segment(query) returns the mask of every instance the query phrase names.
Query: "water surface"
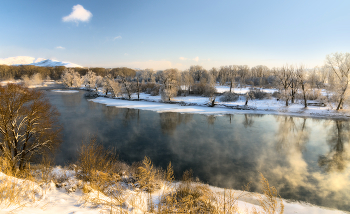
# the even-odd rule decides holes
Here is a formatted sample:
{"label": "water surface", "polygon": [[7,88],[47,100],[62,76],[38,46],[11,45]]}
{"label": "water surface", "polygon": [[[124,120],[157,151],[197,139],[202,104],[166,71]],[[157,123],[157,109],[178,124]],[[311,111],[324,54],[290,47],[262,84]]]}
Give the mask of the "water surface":
{"label": "water surface", "polygon": [[60,120],[64,128],[63,143],[56,158],[57,164],[63,164],[75,161],[79,145],[93,134],[107,148],[113,148],[117,150],[120,159],[128,163],[142,160],[145,156],[149,156],[155,165],[165,168],[170,161],[174,167],[176,178],[180,179],[183,171],[192,169],[194,176],[204,182],[215,186],[238,189],[250,182],[251,191],[260,191],[259,177],[261,172],[269,180],[270,184],[276,187],[283,198],[303,201],[318,205],[350,211],[350,195],[349,144],[350,126],[349,121],[317,119],[267,115],[238,115],[210,116],[194,114],[165,113],[110,107],[86,100],[83,96],[84,92],[66,94],[50,91],[46,91],[50,101],[58,110],[61,114]]}

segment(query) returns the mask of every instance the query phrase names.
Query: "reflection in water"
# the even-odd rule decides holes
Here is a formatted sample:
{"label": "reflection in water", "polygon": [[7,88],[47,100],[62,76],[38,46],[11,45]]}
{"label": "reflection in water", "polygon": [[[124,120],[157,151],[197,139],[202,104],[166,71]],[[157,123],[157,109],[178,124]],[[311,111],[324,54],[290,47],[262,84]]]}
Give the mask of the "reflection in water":
{"label": "reflection in water", "polygon": [[60,93],[54,92],[52,93],[57,93],[57,95],[59,95],[66,106],[70,107],[74,107],[80,105],[81,103],[82,97],[81,99],[81,94],[79,93]]}
{"label": "reflection in water", "polygon": [[276,116],[276,120],[279,124],[277,134],[276,133],[277,141],[277,150],[281,151],[285,146],[288,149],[295,146],[297,149],[301,151],[305,149],[305,145],[308,141],[309,135],[309,129],[306,125],[307,118],[302,118],[287,117],[289,116],[284,117],[280,117]]}
{"label": "reflection in water", "polygon": [[207,121],[209,125],[214,125],[216,118],[214,115],[208,115],[207,117]]}
{"label": "reflection in water", "polygon": [[245,114],[244,117],[243,124],[245,128],[251,127],[254,123],[254,118],[259,118],[264,116],[265,115],[253,114],[255,115],[251,114]]}
{"label": "reflection in water", "polygon": [[320,155],[318,162],[321,167],[327,172],[343,172],[347,167],[347,165],[350,159],[349,156],[349,151],[346,150],[344,144],[349,144],[350,127],[348,121],[335,121],[332,128],[329,131],[327,142],[330,147],[330,151],[325,155]]}
{"label": "reflection in water", "polygon": [[69,99],[61,94],[48,92],[50,101],[56,106],[61,114],[60,119],[64,128],[64,142],[61,148],[61,153],[57,155],[57,163],[62,164],[75,161],[78,145],[90,135],[95,135],[99,141],[107,148],[116,147],[120,158],[129,163],[142,160],[145,156],[149,156],[155,165],[165,168],[170,160],[174,166],[175,175],[179,180],[183,171],[193,169],[194,177],[199,177],[203,182],[222,187],[239,189],[250,181],[253,191],[260,191],[259,172],[263,173],[270,183],[277,188],[281,196],[285,198],[306,201],[311,203],[350,211],[350,172],[348,163],[350,146],[349,141],[349,121],[338,121],[266,115],[226,115],[222,117],[176,113],[170,112],[164,113],[112,107],[94,103],[83,98],[83,93],[69,94]]}
{"label": "reflection in water", "polygon": [[186,124],[192,120],[193,116],[192,114],[181,114],[173,112],[167,112],[163,113],[159,113],[161,129],[163,133],[170,134],[174,134],[174,132],[176,129],[176,127],[182,123]]}

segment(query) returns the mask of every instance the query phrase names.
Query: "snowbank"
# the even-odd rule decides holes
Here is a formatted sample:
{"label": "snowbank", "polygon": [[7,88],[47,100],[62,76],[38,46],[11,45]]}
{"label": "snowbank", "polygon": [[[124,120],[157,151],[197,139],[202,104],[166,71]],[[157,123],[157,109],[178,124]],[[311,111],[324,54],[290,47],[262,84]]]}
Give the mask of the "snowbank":
{"label": "snowbank", "polygon": [[[33,182],[8,176],[0,172],[0,184],[6,179],[15,182],[20,186],[32,186],[33,191],[35,191],[35,198],[24,202],[18,205],[12,205],[5,208],[0,202],[0,209],[1,213],[13,213],[17,214],[38,213],[85,213],[89,214],[106,213],[111,212],[108,202],[115,200],[95,190],[83,194],[82,188],[76,186],[80,186],[82,182],[76,178],[74,170],[63,169],[56,166],[50,174],[56,178],[65,177],[65,184],[60,187],[51,181],[46,184],[40,184]],[[123,191],[125,195],[125,203],[121,206],[114,207],[114,212],[133,213],[143,213],[147,212],[147,204],[148,194],[138,191],[135,189],[126,187]],[[284,200],[283,201],[285,207],[284,214],[304,213],[335,214],[346,213],[342,211],[319,207],[304,203],[292,202]],[[236,213],[248,213],[254,209],[261,212],[262,210],[257,199],[260,194],[234,190],[230,190],[235,193],[235,197],[238,195],[244,195],[244,197],[239,197],[235,205],[238,208]],[[152,198],[154,205],[158,204],[159,197],[167,191],[171,191],[171,189],[160,189],[152,194]],[[218,199],[223,197],[224,189],[216,187],[208,186]],[[92,203],[88,200],[98,200],[101,204]],[[77,187],[75,191],[68,191],[71,186]],[[226,189],[226,195],[228,190]]]}
{"label": "snowbank", "polygon": [[[209,100],[207,97],[194,96],[180,97],[175,97],[172,101],[178,103],[165,103],[161,102],[160,96],[151,96],[147,94],[140,94],[140,101],[135,100],[115,99],[103,97],[99,97],[95,99],[90,99],[90,101],[120,108],[128,108],[144,110],[149,110],[159,112],[171,112],[186,113],[203,114],[214,115],[237,114],[262,114],[283,115],[307,117],[336,118],[350,119],[350,113],[346,111],[340,111],[338,112],[327,107],[309,106],[306,110],[302,104],[292,104],[286,108],[284,101],[278,101],[275,99],[253,100],[249,101],[248,106],[248,110],[245,110],[245,99],[240,99],[234,102],[216,102],[216,107],[208,107],[207,104]],[[136,95],[133,95],[132,99],[136,99]]]}

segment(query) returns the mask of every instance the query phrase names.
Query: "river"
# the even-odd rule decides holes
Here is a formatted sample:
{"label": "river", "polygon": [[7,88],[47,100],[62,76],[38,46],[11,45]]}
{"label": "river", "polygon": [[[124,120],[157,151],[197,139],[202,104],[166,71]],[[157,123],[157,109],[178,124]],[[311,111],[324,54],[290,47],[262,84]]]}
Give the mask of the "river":
{"label": "river", "polygon": [[317,205],[350,211],[350,170],[349,166],[350,156],[349,149],[350,125],[349,121],[266,115],[238,115],[211,116],[197,114],[163,113],[123,108],[111,107],[89,101],[83,96],[84,90],[77,93],[58,93],[47,89],[46,93],[50,101],[60,112],[60,121],[63,126],[63,142],[56,157],[56,164],[66,164],[74,162],[77,156],[77,151],[80,144],[87,142],[92,135],[107,149],[116,151],[120,159],[130,164],[136,161],[140,161],[146,156],[150,157],[155,166],[166,168],[170,160],[174,168],[176,179],[181,179],[182,172],[192,169],[194,177],[211,185],[228,188],[240,189],[249,182],[252,191],[260,192],[260,172],[266,177],[271,185],[275,186],[281,196],[286,199],[308,202]]}

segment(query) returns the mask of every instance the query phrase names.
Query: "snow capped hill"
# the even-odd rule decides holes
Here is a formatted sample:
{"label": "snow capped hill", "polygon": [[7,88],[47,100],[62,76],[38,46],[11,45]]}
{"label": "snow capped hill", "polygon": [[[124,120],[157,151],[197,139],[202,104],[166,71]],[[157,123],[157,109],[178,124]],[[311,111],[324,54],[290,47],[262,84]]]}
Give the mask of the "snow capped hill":
{"label": "snow capped hill", "polygon": [[11,65],[32,65],[46,67],[64,66],[67,67],[84,67],[70,62],[63,62],[55,60],[41,58],[37,58],[26,56],[18,56],[16,57],[12,57],[4,58],[0,59],[0,64]]}

